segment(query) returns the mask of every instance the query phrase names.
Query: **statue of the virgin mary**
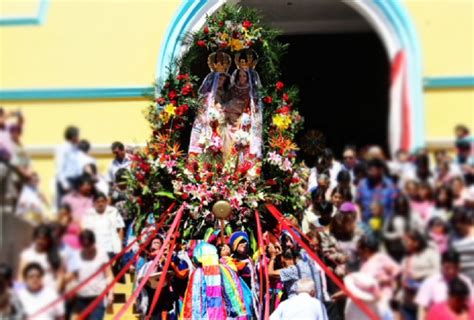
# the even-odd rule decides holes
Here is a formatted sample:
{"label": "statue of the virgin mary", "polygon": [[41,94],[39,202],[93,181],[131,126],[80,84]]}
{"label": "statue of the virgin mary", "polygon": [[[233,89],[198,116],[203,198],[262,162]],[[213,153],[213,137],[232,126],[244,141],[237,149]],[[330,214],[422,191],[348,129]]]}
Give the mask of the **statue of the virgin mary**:
{"label": "statue of the virgin mary", "polygon": [[262,138],[262,112],[261,105],[258,98],[258,88],[261,86],[258,74],[255,70],[258,58],[254,50],[246,50],[236,54],[234,59],[237,68],[232,74],[230,93],[228,102],[224,104],[225,124],[225,130],[223,130],[223,151],[225,156],[233,155],[237,155],[239,161],[249,158],[261,158]]}
{"label": "statue of the virgin mary", "polygon": [[190,141],[189,154],[194,155],[203,153],[208,146],[213,146],[220,151],[222,147],[222,141],[220,137],[220,128],[223,124],[224,119],[222,115],[223,105],[228,99],[228,85],[230,78],[228,71],[231,65],[231,57],[227,54],[223,52],[216,52],[208,56],[208,65],[211,71],[206,77],[198,91],[199,96],[203,102],[203,106],[197,113],[196,118],[193,124]]}
{"label": "statue of the virgin mary", "polygon": [[[203,103],[203,108],[199,110],[193,125],[190,142],[189,153],[193,155],[202,153],[209,150],[223,156],[225,161],[235,158],[238,163],[249,158],[261,158],[262,138],[262,112],[257,93],[260,84],[259,75],[254,69],[258,59],[254,50],[249,50],[235,54],[236,69],[231,77],[227,72],[231,63],[231,59],[229,55],[223,52],[212,53],[208,58],[208,64],[211,70],[204,80],[199,90]],[[227,88],[228,79],[231,78],[231,87]]]}

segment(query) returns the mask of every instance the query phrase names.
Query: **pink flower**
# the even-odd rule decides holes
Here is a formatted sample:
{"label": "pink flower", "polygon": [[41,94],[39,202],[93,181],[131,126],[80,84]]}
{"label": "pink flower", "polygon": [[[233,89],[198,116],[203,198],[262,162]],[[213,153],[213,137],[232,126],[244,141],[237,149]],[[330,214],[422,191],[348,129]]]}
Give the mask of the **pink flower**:
{"label": "pink flower", "polygon": [[287,158],[286,157],[282,164],[281,169],[284,171],[291,171],[292,169],[292,165],[291,161]]}
{"label": "pink flower", "polygon": [[282,160],[280,155],[279,155],[274,151],[268,153],[268,158],[270,163],[276,165],[280,164]]}
{"label": "pink flower", "polygon": [[173,170],[177,163],[178,162],[174,160],[170,160],[165,162],[165,166],[168,172],[171,173],[173,172]]}

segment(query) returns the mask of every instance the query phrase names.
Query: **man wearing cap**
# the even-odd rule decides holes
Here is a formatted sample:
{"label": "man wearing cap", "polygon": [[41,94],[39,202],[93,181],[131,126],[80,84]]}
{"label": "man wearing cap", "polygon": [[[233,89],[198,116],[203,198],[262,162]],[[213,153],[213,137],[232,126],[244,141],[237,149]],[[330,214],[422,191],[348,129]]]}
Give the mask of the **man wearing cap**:
{"label": "man wearing cap", "polygon": [[325,308],[322,302],[315,298],[316,294],[314,282],[308,278],[304,278],[297,281],[296,286],[296,291],[297,295],[280,303],[275,311],[270,315],[270,320],[292,320],[290,319],[301,320],[307,319],[316,320],[327,320],[328,318]]}

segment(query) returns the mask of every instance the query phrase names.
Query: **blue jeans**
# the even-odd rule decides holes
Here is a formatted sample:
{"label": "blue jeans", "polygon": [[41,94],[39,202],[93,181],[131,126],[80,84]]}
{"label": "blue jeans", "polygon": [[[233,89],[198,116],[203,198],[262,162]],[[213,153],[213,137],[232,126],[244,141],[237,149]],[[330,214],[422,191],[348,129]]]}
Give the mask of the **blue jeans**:
{"label": "blue jeans", "polygon": [[[85,310],[95,299],[97,297],[77,297],[76,300],[76,312],[79,314]],[[97,306],[89,315],[87,318],[89,320],[100,320],[104,319],[105,311],[105,306],[103,302],[102,302],[97,305]]]}

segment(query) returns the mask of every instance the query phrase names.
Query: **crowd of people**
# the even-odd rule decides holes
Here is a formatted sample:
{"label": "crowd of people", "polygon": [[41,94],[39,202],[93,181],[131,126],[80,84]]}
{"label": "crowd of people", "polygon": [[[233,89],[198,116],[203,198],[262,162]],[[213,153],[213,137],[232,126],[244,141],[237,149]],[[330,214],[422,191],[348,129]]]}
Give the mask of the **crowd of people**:
{"label": "crowd of people", "polygon": [[[154,319],[176,319],[181,312],[185,318],[197,318],[185,290],[190,286],[206,291],[195,271],[202,269],[203,280],[210,276],[203,265],[203,256],[215,258],[214,264],[221,266],[222,279],[227,275],[236,280],[239,304],[227,308],[226,313],[229,318],[257,318],[266,311],[259,301],[259,293],[269,291],[271,319],[368,319],[367,310],[381,319],[474,319],[473,289],[474,273],[474,155],[468,127],[457,126],[456,131],[456,149],[454,153],[439,149],[431,156],[426,149],[411,153],[401,150],[390,161],[380,147],[372,146],[359,150],[352,146],[345,147],[340,163],[329,149],[323,151],[324,167],[318,161],[311,170],[308,186],[311,201],[304,212],[284,213],[295,230],[301,229],[305,238],[295,238],[293,234],[283,229],[265,233],[265,257],[257,261],[255,252],[251,252],[249,235],[239,230],[226,238],[214,235],[204,239],[206,244],[174,238],[178,245],[174,249],[164,241],[166,230],[161,230],[133,263],[129,272],[136,284],[142,280],[159,251],[164,252],[153,274],[142,290],[136,303],[136,311],[143,317],[151,312]],[[115,142],[110,146],[114,158],[105,175],[100,174],[95,158],[89,154],[90,142],[81,139],[79,129],[71,126],[65,130],[65,142],[56,153],[56,200],[50,204],[38,189],[38,178],[20,142],[23,120],[20,112],[8,114],[0,108],[0,164],[14,171],[18,178],[13,180],[1,197],[15,202],[14,214],[29,220],[34,212],[35,228],[31,245],[19,254],[19,266],[16,271],[6,264],[0,265],[0,316],[21,319],[28,315],[43,319],[69,319],[72,315],[82,313],[104,291],[132,255],[126,254],[112,264],[107,263],[134,238],[131,228],[134,218],[127,209],[126,174],[131,163],[123,143]],[[103,319],[107,310],[112,312],[114,294],[111,289],[89,314],[89,319]],[[43,308],[99,271],[98,275],[71,296],[45,310]],[[270,288],[263,288],[259,279],[264,263],[269,272]],[[150,310],[160,277],[166,277],[156,307]],[[301,245],[301,241],[306,242],[325,264],[320,266]],[[168,255],[172,256],[169,271],[165,274],[161,273]],[[224,304],[228,303],[231,288],[223,287]],[[344,284],[343,289],[327,273],[328,269]],[[56,207],[54,215],[45,214],[49,207]]]}

